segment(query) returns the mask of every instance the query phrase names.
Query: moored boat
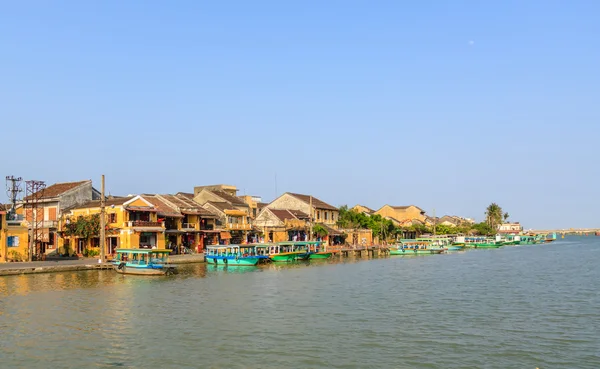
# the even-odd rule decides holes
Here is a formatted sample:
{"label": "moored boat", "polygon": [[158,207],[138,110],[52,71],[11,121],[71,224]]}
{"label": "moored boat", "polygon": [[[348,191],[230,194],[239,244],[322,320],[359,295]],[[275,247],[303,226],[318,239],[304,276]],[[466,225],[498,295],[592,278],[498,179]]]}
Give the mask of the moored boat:
{"label": "moored boat", "polygon": [[390,248],[389,251],[390,255],[416,255],[435,254],[439,254],[445,251],[443,248],[437,247],[431,247],[431,242],[424,240],[401,240],[398,244]]}
{"label": "moored boat", "polygon": [[307,242],[281,242],[270,246],[269,251],[269,256],[272,261],[277,262],[290,262],[300,260],[307,260],[310,255]]}
{"label": "moored boat", "polygon": [[320,241],[309,241],[308,243],[307,241],[309,254],[309,259],[326,259],[330,258],[333,254],[332,252],[328,252],[325,245]]}
{"label": "moored boat", "polygon": [[217,265],[240,266],[255,266],[262,260],[268,259],[268,256],[263,254],[257,253],[257,247],[254,245],[220,245],[216,246],[207,246],[205,257],[207,263]]}
{"label": "moored boat", "polygon": [[115,271],[120,274],[139,275],[151,275],[155,276],[175,274],[177,271],[176,267],[168,263],[168,256],[172,250],[164,249],[116,249],[116,256],[112,261]]}

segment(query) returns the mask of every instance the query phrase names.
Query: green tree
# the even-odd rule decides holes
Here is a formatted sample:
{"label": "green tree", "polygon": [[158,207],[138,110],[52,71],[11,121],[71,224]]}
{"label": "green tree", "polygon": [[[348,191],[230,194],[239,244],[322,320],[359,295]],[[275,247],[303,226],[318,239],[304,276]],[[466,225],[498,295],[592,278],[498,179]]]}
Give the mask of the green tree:
{"label": "green tree", "polygon": [[504,213],[503,218],[504,218],[504,222],[506,223],[509,217],[509,214],[508,213]]}
{"label": "green tree", "polygon": [[472,225],[472,232],[478,235],[492,235],[496,233],[495,228],[493,228],[486,222],[483,222]]}
{"label": "green tree", "polygon": [[502,223],[503,213],[502,209],[499,205],[495,203],[491,203],[486,209],[485,216],[486,214],[486,221],[491,228],[495,230],[498,227],[496,226]]}
{"label": "green tree", "polygon": [[328,232],[326,228],[319,224],[315,224],[312,231],[313,231],[314,234],[322,238],[328,235]]}

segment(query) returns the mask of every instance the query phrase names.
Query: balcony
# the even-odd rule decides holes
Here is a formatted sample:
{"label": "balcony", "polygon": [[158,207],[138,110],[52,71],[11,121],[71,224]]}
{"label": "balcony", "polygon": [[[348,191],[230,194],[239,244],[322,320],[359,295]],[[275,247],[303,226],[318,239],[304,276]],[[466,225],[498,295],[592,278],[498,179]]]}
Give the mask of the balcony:
{"label": "balcony", "polygon": [[124,225],[127,227],[163,227],[163,222],[142,221],[129,221]]}
{"label": "balcony", "polygon": [[226,229],[231,230],[251,230],[252,228],[253,227],[249,224],[233,223],[227,223],[226,225]]}
{"label": "balcony", "polygon": [[182,223],[181,228],[181,230],[196,230],[196,223]]}
{"label": "balcony", "polygon": [[[31,229],[34,226],[38,228],[57,228],[58,226],[58,221],[53,220],[49,220],[39,221],[37,223],[30,220],[28,220],[27,223]],[[16,223],[16,221],[13,222]]]}

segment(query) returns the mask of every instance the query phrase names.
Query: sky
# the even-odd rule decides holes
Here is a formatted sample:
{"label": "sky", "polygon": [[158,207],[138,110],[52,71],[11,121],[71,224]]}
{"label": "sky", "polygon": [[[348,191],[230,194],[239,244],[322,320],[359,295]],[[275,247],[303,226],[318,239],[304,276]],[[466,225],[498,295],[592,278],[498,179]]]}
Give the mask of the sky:
{"label": "sky", "polygon": [[600,21],[600,2],[542,0],[489,2],[475,1],[123,1],[5,1],[0,12],[0,134],[5,148],[0,158],[0,176],[13,175],[52,183],[92,179],[98,189],[101,175],[106,175],[106,190],[114,195],[191,192],[194,186],[221,183],[237,185],[240,194],[259,195],[267,202],[286,191],[310,194],[334,205],[416,205],[437,216],[448,214],[483,219],[486,206],[494,201],[526,228],[599,227],[600,81]]}

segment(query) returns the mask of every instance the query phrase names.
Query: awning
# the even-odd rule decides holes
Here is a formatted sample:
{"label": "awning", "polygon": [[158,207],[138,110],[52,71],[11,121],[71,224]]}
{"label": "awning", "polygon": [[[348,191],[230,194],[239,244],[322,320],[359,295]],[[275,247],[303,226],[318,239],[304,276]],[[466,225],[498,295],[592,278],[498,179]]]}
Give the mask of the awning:
{"label": "awning", "polygon": [[230,233],[228,232],[220,232],[220,238],[223,239],[231,239],[232,237]]}
{"label": "awning", "polygon": [[240,216],[247,216],[247,213],[243,211],[239,210],[231,210],[227,209],[223,212],[227,215]]}
{"label": "awning", "polygon": [[219,233],[223,231],[218,230],[201,230],[198,232],[207,233]]}
{"label": "awning", "polygon": [[155,212],[159,211],[155,208],[149,207],[131,206],[124,208],[129,211],[133,211],[150,212]]}
{"label": "awning", "polygon": [[165,230],[161,227],[132,227],[133,231],[138,232],[161,232]]}
{"label": "awning", "polygon": [[184,233],[183,231],[174,229],[169,229],[171,230],[165,230],[165,233],[172,234],[179,234]]}

